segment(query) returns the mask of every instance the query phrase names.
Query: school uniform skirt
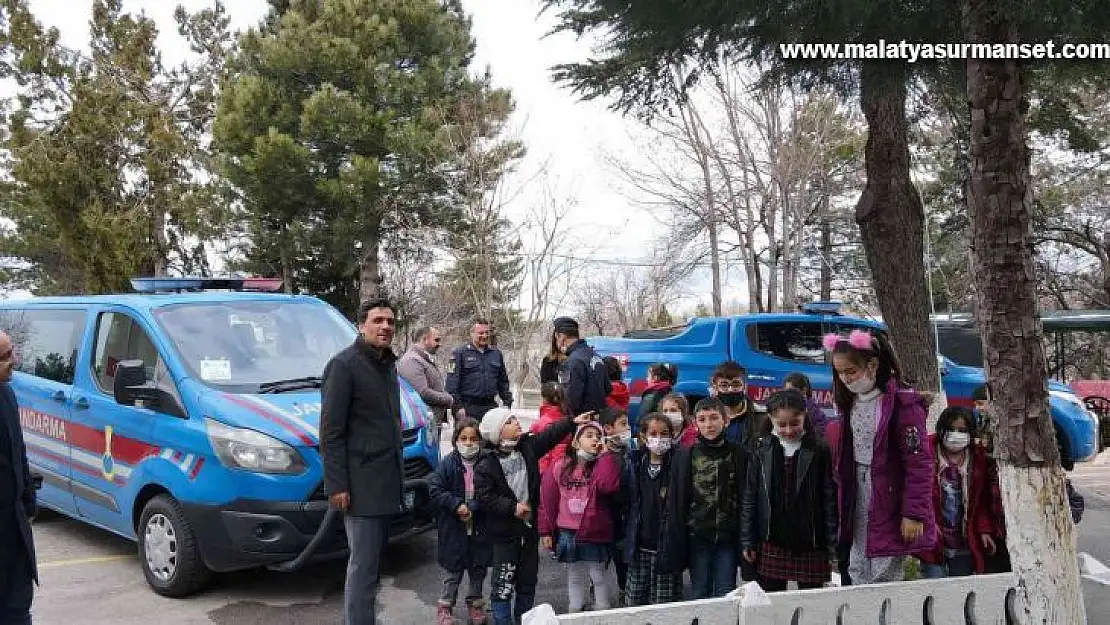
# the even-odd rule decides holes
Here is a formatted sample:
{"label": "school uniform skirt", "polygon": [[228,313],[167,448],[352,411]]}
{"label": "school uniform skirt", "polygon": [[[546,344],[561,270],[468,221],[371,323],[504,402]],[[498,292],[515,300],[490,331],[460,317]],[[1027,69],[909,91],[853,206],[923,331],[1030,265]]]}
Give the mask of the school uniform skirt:
{"label": "school uniform skirt", "polygon": [[764,542],[761,546],[757,563],[757,573],[761,578],[790,581],[809,584],[827,583],[831,578],[830,556],[827,550],[819,551],[797,551],[781,547]]}

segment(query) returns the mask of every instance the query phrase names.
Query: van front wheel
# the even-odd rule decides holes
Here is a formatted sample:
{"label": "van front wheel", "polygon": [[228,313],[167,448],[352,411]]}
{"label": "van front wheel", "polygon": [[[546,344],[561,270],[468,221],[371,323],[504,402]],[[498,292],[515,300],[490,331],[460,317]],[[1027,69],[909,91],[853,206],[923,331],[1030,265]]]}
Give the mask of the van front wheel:
{"label": "van front wheel", "polygon": [[175,598],[188,596],[200,590],[206,583],[210,575],[201,558],[192,525],[185,516],[179,503],[168,495],[162,494],[151,499],[144,508],[138,528],[138,541],[140,561],[146,580],[157,594]]}

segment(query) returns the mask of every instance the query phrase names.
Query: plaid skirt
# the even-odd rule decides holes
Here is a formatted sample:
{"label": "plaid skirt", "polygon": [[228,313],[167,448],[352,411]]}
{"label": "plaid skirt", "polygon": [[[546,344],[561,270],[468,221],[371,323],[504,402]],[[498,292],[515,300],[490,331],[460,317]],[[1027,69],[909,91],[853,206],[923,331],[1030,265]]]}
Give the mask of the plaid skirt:
{"label": "plaid skirt", "polygon": [[830,556],[828,551],[796,551],[780,547],[764,542],[760,548],[757,564],[758,575],[763,578],[813,584],[828,582],[831,578]]}

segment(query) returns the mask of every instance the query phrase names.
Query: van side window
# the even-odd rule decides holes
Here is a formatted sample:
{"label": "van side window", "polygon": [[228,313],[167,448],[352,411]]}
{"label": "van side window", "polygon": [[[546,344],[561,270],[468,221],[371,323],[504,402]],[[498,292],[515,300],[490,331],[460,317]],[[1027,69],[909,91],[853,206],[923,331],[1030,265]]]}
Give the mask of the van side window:
{"label": "van side window", "polygon": [[73,384],[78,347],[85,328],[86,312],[79,310],[49,309],[25,309],[18,327],[12,337],[18,356],[18,371],[64,384]]}
{"label": "van side window", "polygon": [[825,356],[822,340],[822,325],[818,323],[788,321],[790,322],[762,322],[748,325],[746,333],[750,346],[753,350],[775,358],[796,362],[814,364],[825,364]]}
{"label": "van side window", "polygon": [[98,320],[93,367],[93,373],[99,387],[108,394],[113,393],[116,366],[122,361],[133,360],[140,360],[144,363],[147,379],[155,382],[157,386],[169,392],[180,401],[174,383],[164,362],[150,338],[138,323],[128,315],[114,312],[101,313]]}

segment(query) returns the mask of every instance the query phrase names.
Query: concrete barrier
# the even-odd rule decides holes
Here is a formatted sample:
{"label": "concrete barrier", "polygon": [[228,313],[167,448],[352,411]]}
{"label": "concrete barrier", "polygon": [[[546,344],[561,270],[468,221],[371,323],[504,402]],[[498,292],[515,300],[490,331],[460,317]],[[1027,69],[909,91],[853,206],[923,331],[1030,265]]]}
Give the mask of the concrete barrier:
{"label": "concrete barrier", "polygon": [[746,597],[743,589],[734,597],[558,616],[558,621],[580,625],[735,625],[964,625],[1007,625],[1007,604],[1016,582],[1013,574],[1002,574],[862,586],[838,587],[805,591],[792,591],[765,595],[770,604],[752,605],[754,596]]}

